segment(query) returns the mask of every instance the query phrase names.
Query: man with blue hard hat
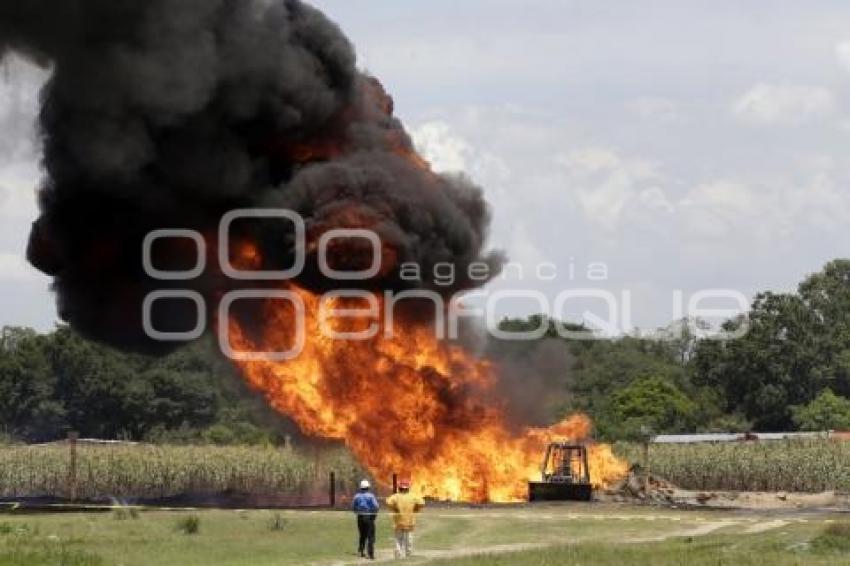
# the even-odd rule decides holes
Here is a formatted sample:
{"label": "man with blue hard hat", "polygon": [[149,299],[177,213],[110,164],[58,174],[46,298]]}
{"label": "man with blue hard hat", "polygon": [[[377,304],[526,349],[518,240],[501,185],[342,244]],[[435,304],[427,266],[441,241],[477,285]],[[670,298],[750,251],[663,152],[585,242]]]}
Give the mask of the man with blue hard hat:
{"label": "man with blue hard hat", "polygon": [[368,559],[374,559],[374,548],[376,533],[375,522],[379,507],[378,501],[374,494],[370,491],[370,482],[364,478],[360,483],[360,490],[354,497],[352,501],[352,510],[357,516],[357,523],[359,535],[358,553],[362,557],[366,556],[364,549],[368,552]]}

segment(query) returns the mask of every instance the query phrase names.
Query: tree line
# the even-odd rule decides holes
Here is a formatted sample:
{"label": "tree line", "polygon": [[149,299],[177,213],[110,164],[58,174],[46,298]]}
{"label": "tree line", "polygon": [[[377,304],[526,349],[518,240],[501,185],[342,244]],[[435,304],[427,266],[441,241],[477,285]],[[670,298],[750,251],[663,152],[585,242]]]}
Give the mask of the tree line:
{"label": "tree line", "polygon": [[[850,429],[850,260],[838,259],[829,263],[819,272],[809,276],[791,293],[760,292],[746,315],[723,323],[723,330],[732,331],[747,323],[748,329],[743,337],[731,340],[696,340],[685,321],[677,321],[668,329],[671,340],[647,340],[627,336],[613,340],[570,341],[560,339],[552,329],[544,340],[561,340],[571,357],[570,367],[556,384],[565,390],[564,401],[552,409],[557,414],[579,409],[593,416],[599,436],[610,439],[635,438],[645,433],[772,431]],[[540,315],[523,320],[503,320],[501,329],[521,331],[540,327]]]}
{"label": "tree line", "polygon": [[291,425],[276,415],[256,396],[247,391],[232,367],[217,356],[210,341],[202,340],[163,357],[124,353],[85,339],[66,325],[41,335],[29,328],[5,327],[0,334],[0,434],[14,439],[33,442],[64,438],[72,429],[85,437],[114,439],[189,442],[202,441],[222,444],[280,442],[284,434],[291,431]]}
{"label": "tree line", "polygon": [[[530,410],[552,420],[572,411],[585,411],[595,420],[597,437],[608,439],[636,438],[648,432],[742,431],[850,429],[850,260],[835,260],[804,280],[794,293],[758,293],[747,316],[723,323],[728,331],[747,323],[748,333],[735,340],[697,340],[681,320],[670,327],[671,340],[645,339],[627,336],[611,340],[567,340],[555,333],[554,322],[537,315],[522,319],[504,319],[500,326],[504,331],[523,331],[549,324],[549,332],[536,343],[492,341],[489,354],[500,364],[522,368],[538,367],[536,383],[520,384]],[[0,434],[25,441],[45,441],[64,437],[72,429],[84,436],[138,440],[231,443],[280,443],[286,434],[297,434],[290,422],[275,413],[255,394],[249,393],[231,364],[216,354],[212,340],[201,340],[162,358],[120,352],[87,340],[68,327],[62,326],[44,335],[27,328],[7,327],[0,332]],[[549,366],[538,359],[541,351],[557,354],[568,362]]]}

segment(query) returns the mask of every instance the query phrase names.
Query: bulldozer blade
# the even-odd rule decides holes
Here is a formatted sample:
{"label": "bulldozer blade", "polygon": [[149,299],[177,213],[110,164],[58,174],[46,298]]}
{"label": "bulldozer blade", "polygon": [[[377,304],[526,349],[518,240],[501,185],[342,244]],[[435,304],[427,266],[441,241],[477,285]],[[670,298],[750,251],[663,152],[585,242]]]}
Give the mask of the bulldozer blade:
{"label": "bulldozer blade", "polygon": [[592,485],[586,484],[553,483],[547,482],[529,482],[529,501],[590,501],[592,498]]}

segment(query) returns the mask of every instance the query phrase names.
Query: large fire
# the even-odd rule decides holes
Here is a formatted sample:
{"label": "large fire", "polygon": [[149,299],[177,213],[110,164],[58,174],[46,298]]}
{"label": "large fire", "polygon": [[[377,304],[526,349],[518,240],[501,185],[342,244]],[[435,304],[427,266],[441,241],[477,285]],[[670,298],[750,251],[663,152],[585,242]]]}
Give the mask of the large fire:
{"label": "large fire", "polygon": [[[414,324],[395,324],[391,336],[385,336],[380,317],[319,320],[320,301],[329,300],[333,309],[363,309],[363,304],[348,304],[352,299],[324,298],[291,285],[304,302],[306,339],[302,353],[287,362],[249,361],[238,362],[249,384],[263,392],[273,407],[294,419],[307,434],[342,440],[377,480],[387,482],[394,472],[411,477],[420,493],[440,500],[509,502],[525,499],[528,480],[539,479],[541,463],[546,444],[555,439],[587,440],[592,425],[585,415],[574,415],[549,428],[528,428],[517,432],[508,427],[503,408],[493,398],[497,370],[488,362],[475,358],[459,347],[436,340],[431,329]],[[231,342],[236,351],[276,351],[288,349],[294,340],[293,308],[290,302],[269,300],[263,305],[262,328],[249,330],[233,316],[229,322]],[[609,445],[591,443],[589,453],[591,482],[600,487],[625,474],[626,464],[614,456]],[[361,332],[372,324],[377,325],[376,335],[368,340],[343,340],[328,338],[323,322],[338,332]],[[376,296],[380,311],[385,302]]]}
{"label": "large fire", "polygon": [[[545,449],[552,440],[587,441],[592,424],[585,415],[573,415],[549,428],[516,429],[508,424],[505,408],[497,393],[498,368],[455,345],[437,339],[430,324],[393,316],[389,333],[385,309],[394,310],[383,296],[375,292],[371,313],[351,317],[352,311],[369,311],[363,299],[325,297],[288,282],[284,288],[298,294],[304,305],[304,347],[298,356],[287,361],[238,361],[246,381],[263,393],[274,408],[292,418],[306,434],[344,441],[360,461],[378,481],[388,482],[394,472],[412,478],[420,494],[442,500],[503,502],[523,500],[527,494],[527,481],[538,479]],[[227,321],[232,349],[244,352],[275,352],[289,349],[295,342],[295,313],[291,302],[270,300],[245,320],[233,316]],[[313,254],[320,234],[331,227],[374,228],[382,222],[379,214],[348,205],[308,227],[306,253]],[[414,149],[402,129],[386,129],[380,140],[386,151],[398,157],[430,183],[424,185],[430,190],[441,191],[438,176]],[[374,78],[360,82],[361,106],[343,111],[342,121],[365,116],[379,123],[392,117],[392,100]],[[298,146],[277,148],[301,165],[324,161],[346,151],[346,140],[332,133]],[[592,484],[601,487],[626,474],[627,464],[615,457],[607,444],[590,444],[589,463]],[[361,257],[343,242],[329,253],[337,269],[358,269]],[[261,253],[253,244],[243,242],[232,259],[243,268],[257,269],[262,262]],[[382,241],[379,279],[398,268],[398,250]],[[360,339],[333,339],[328,330],[360,335]],[[349,316],[329,320],[320,314],[348,309]],[[371,328],[371,338],[362,339]]]}

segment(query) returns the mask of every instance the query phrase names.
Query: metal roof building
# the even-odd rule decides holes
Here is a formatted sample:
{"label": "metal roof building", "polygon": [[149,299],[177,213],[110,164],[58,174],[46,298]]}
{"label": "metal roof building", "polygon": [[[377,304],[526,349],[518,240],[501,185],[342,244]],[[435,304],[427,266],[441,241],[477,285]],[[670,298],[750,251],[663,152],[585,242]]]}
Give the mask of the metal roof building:
{"label": "metal roof building", "polygon": [[840,433],[836,434],[831,431],[824,431],[820,432],[787,432],[765,433],[719,433],[658,435],[652,438],[652,443],[659,444],[686,444],[710,442],[710,443],[748,441],[771,441],[800,438],[844,438]]}

